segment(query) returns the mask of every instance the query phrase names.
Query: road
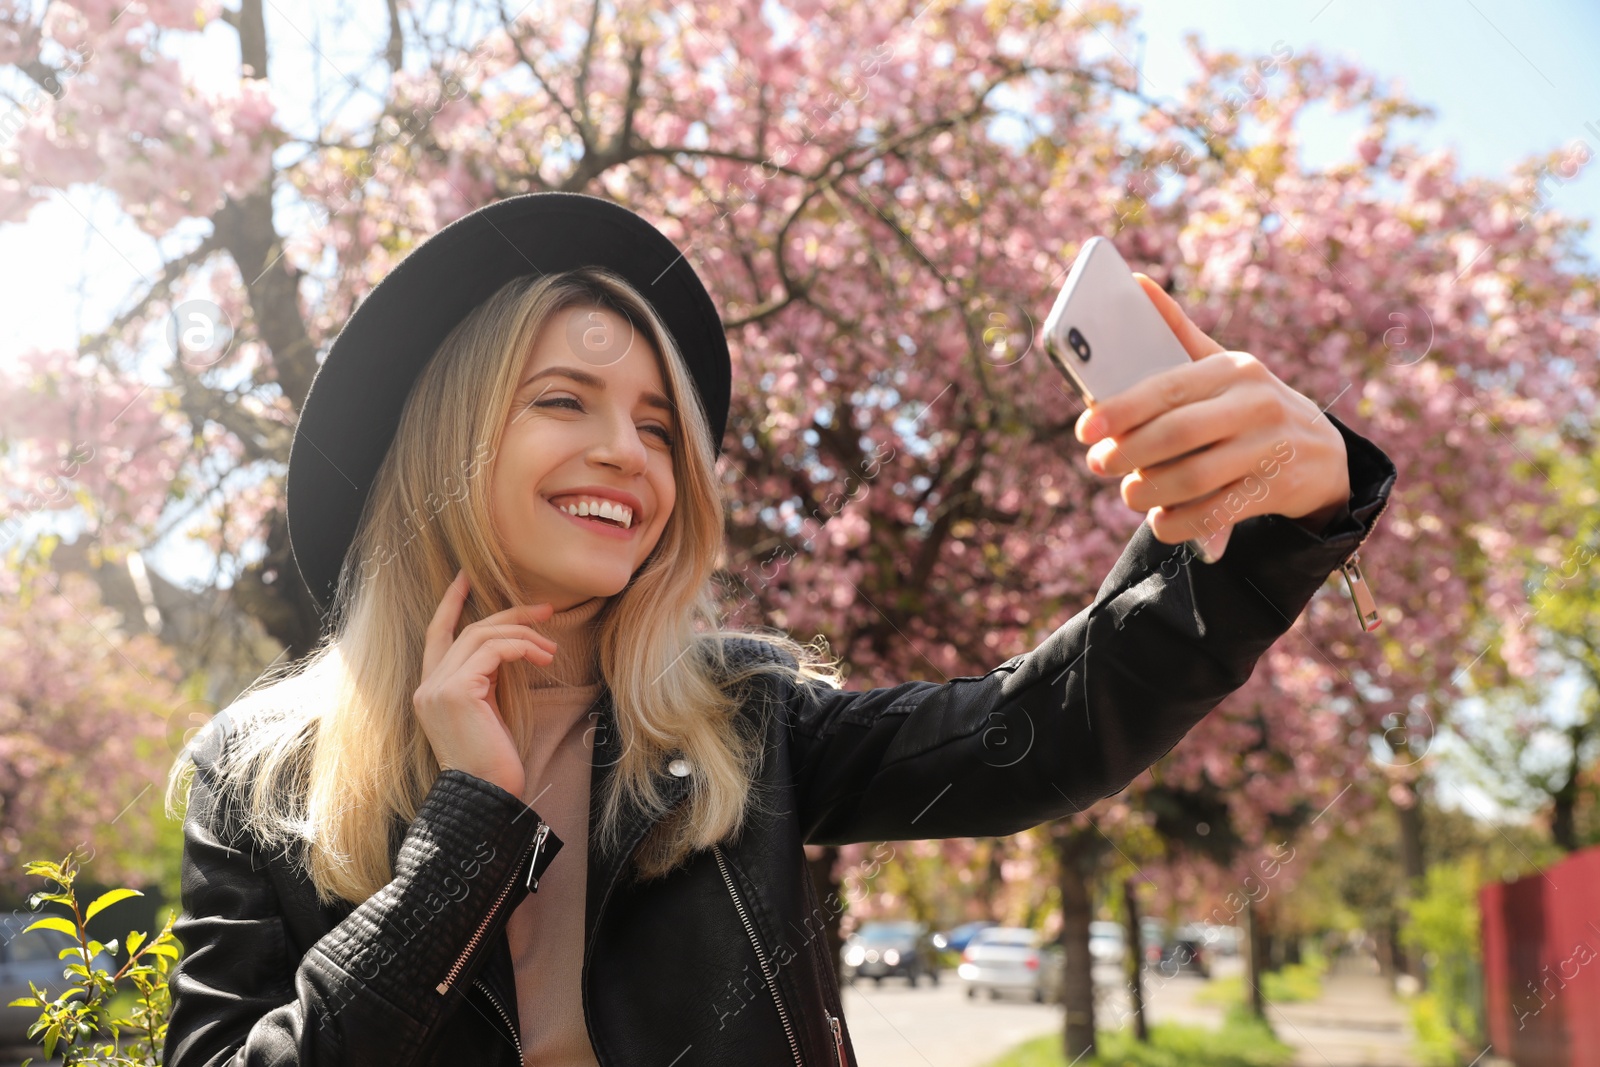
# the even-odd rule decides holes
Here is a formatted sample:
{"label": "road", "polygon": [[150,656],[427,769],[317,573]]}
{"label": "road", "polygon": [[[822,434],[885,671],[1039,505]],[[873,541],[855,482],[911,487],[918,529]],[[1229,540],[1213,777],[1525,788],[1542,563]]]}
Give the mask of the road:
{"label": "road", "polygon": [[[901,980],[887,980],[880,988],[867,981],[845,989],[844,1008],[861,1067],[979,1067],[1017,1044],[1062,1029],[1061,1007],[1056,1004],[1037,1004],[1019,997],[993,1001],[985,997],[968,999],[953,971],[945,971],[937,988],[923,982],[914,990]],[[1221,1010],[1193,1003],[1193,996],[1205,983],[1198,977],[1147,975],[1146,990],[1149,1021],[1220,1026]],[[1130,1023],[1119,967],[1096,967],[1095,978],[1103,997],[1098,1008],[1100,1029],[1117,1029]]]}

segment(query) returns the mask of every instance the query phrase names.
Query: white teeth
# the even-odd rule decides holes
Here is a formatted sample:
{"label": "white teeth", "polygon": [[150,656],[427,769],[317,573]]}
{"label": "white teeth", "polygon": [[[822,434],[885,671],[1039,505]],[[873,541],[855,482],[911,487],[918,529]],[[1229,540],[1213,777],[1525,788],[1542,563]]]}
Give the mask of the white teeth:
{"label": "white teeth", "polygon": [[581,517],[594,516],[612,520],[625,529],[631,528],[633,513],[627,507],[608,500],[581,500],[574,504],[556,505],[562,510],[570,514]]}

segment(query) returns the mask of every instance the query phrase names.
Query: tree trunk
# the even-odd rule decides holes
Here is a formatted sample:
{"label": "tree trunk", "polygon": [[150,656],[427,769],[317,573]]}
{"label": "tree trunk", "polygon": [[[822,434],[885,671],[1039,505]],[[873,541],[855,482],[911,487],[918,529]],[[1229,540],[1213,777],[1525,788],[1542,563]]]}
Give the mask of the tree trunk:
{"label": "tree trunk", "polygon": [[1000,922],[1002,917],[997,913],[996,902],[997,892],[1003,884],[1002,863],[1004,856],[1005,839],[1000,837],[989,838],[989,848],[986,878],[982,890],[982,897],[985,916],[989,921]]}
{"label": "tree trunk", "polygon": [[1142,1043],[1148,1042],[1149,1034],[1144,1002],[1142,983],[1143,966],[1140,948],[1139,916],[1135,879],[1131,877],[1124,880],[1123,891],[1126,916],[1126,941],[1129,948],[1124,961],[1136,1037]]}
{"label": "tree trunk", "polygon": [[[1412,802],[1405,806],[1396,805],[1400,848],[1405,898],[1414,899],[1423,892],[1426,870],[1424,851],[1422,797],[1414,782],[1407,785]],[[1419,960],[1414,959],[1397,937],[1393,945],[1396,969],[1422,981],[1423,975]],[[1402,922],[1404,912],[1399,912],[1399,916]]]}
{"label": "tree trunk", "polygon": [[1067,1062],[1071,1063],[1095,1054],[1095,1012],[1092,968],[1088,950],[1089,924],[1092,918],[1091,884],[1101,849],[1099,833],[1091,829],[1077,829],[1066,823],[1059,823],[1053,833],[1059,856],[1059,885],[1062,909],[1061,943],[1064,957],[1062,996],[1064,1020],[1064,1049]]}
{"label": "tree trunk", "polygon": [[1568,728],[1567,732],[1571,754],[1564,782],[1561,786],[1551,792],[1552,807],[1550,823],[1552,841],[1565,852],[1574,852],[1580,847],[1575,816],[1583,773],[1582,757],[1589,723],[1581,722]]}
{"label": "tree trunk", "polygon": [[1265,955],[1266,926],[1265,917],[1261,915],[1259,905],[1254,901],[1248,899],[1244,911],[1247,943],[1245,980],[1248,1006],[1252,1014],[1265,1021],[1265,1005],[1261,989],[1266,960]]}
{"label": "tree trunk", "polygon": [[1386,918],[1382,927],[1375,931],[1380,972],[1383,976],[1391,979],[1402,970],[1397,952],[1398,936],[1398,915],[1391,911]]}

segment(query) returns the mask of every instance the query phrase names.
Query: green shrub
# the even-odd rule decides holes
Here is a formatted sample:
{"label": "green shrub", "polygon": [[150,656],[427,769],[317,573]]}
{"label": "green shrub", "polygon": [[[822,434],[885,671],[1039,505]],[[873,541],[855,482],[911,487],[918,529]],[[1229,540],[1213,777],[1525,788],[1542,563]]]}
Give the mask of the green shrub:
{"label": "green shrub", "polygon": [[[1152,1025],[1149,1044],[1140,1044],[1129,1030],[1098,1034],[1096,1055],[1079,1060],[1076,1067],[1280,1067],[1293,1061],[1294,1050],[1277,1039],[1265,1024],[1240,1013],[1231,1013],[1221,1030],[1170,1024]],[[1067,1067],[1059,1032],[1027,1042],[995,1061],[990,1067]]]}
{"label": "green shrub", "polygon": [[1422,993],[1412,998],[1410,1005],[1411,1020],[1416,1037],[1416,1055],[1424,1067],[1455,1067],[1462,1062],[1459,1056],[1458,1037],[1446,1022],[1445,1015],[1436,997],[1430,993]]}
{"label": "green shrub", "polygon": [[[1268,972],[1263,976],[1262,995],[1270,1003],[1296,1003],[1318,999],[1322,993],[1322,975],[1326,969],[1326,962],[1319,957],[1310,957],[1307,962],[1286,965],[1278,971]],[[1243,976],[1231,976],[1212,980],[1195,994],[1195,1003],[1222,1006],[1238,1005],[1245,1003],[1245,989]]]}
{"label": "green shrub", "polygon": [[1418,997],[1412,1011],[1425,1017],[1414,1023],[1420,1036],[1424,1027],[1441,1028],[1457,1036],[1456,1046],[1483,1045],[1481,965],[1477,895],[1483,880],[1478,859],[1470,855],[1456,862],[1435,864],[1428,869],[1423,893],[1415,899],[1401,902],[1408,919],[1401,932],[1402,945],[1421,954],[1426,968],[1427,1003]]}
{"label": "green shrub", "polygon": [[167,974],[181,952],[171,931],[175,913],[170,913],[162,931],[151,940],[142,932],[128,932],[125,942],[130,958],[113,973],[96,966],[95,959],[102,951],[115,954],[119,945],[115,939],[104,944],[91,938],[86,926],[99,912],[119,901],[143,894],[127,888],[111,889],[81,909],[73,886],[79,870],[73,853],[60,862],[38,861],[27,863],[26,874],[44,877],[59,887],[58,891],[36,893],[29,898],[30,908],[48,902],[66,906],[72,914],[43,916],[25,928],[57,930],[75,938],[78,945],[61,950],[60,958],[71,961],[62,972],[69,985],[55,1000],[30,981],[31,996],[11,1001],[9,1005],[42,1009],[39,1019],[30,1026],[28,1037],[42,1040],[46,1057],[61,1055],[63,1066],[103,1064],[109,1067],[160,1067],[170,1005]]}

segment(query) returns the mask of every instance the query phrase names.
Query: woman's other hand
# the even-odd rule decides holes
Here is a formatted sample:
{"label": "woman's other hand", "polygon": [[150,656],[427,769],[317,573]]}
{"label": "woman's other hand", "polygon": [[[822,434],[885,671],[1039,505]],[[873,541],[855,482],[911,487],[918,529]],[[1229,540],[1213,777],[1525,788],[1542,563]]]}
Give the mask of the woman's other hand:
{"label": "woman's other hand", "polygon": [[497,704],[496,691],[499,666],[520,658],[543,666],[553,662],[556,643],[527,624],[548,619],[552,611],[552,604],[519,605],[470,624],[456,634],[456,627],[470,587],[464,568],[448,587],[427,629],[421,682],[413,697],[415,712],[442,770],[456,768],[495,784],[519,798],[526,782],[523,762]]}
{"label": "woman's other hand", "polygon": [[1349,498],[1348,460],[1342,435],[1314,401],[1286,385],[1250,353],[1227,351],[1193,324],[1178,304],[1152,278],[1134,274],[1194,362],[1166,370],[1088,408],[1076,422],[1076,435],[1090,447],[1085,460],[1093,473],[1122,477],[1121,496],[1129,507],[1147,514],[1154,536],[1169,544],[1198,538],[1213,556],[1221,556],[1234,523],[1252,515],[1272,513],[1290,518],[1317,534]]}

